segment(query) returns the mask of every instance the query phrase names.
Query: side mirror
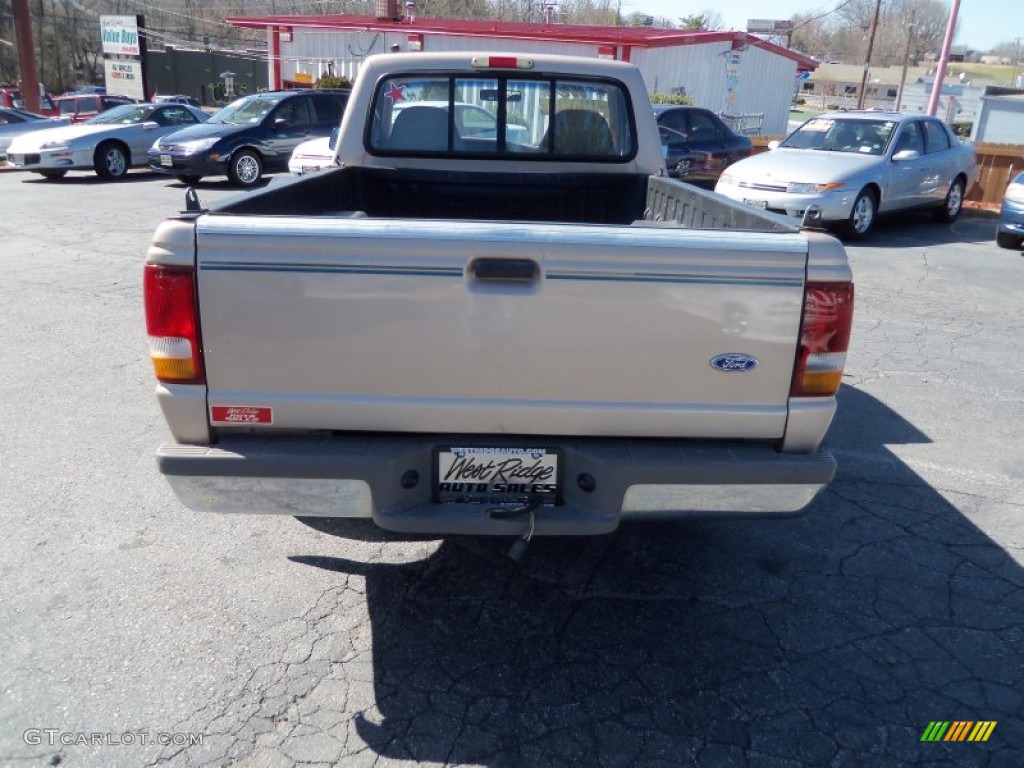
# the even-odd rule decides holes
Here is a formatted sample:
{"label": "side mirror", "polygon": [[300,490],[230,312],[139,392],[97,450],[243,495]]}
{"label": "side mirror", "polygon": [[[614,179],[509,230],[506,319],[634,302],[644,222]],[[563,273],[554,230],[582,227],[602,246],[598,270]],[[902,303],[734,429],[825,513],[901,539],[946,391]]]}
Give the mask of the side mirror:
{"label": "side mirror", "polygon": [[914,160],[920,157],[920,153],[917,150],[907,149],[895,153],[892,158],[893,162],[900,162]]}
{"label": "side mirror", "polygon": [[289,124],[288,118],[279,117],[274,119],[273,124],[274,128],[279,129],[287,127]]}
{"label": "side mirror", "polygon": [[780,142],[777,140],[771,140],[767,145],[769,150],[773,150],[778,148],[780,146]]}
{"label": "side mirror", "polygon": [[142,124],[144,131],[150,131],[155,129],[159,127],[159,123],[152,121],[147,121]]}

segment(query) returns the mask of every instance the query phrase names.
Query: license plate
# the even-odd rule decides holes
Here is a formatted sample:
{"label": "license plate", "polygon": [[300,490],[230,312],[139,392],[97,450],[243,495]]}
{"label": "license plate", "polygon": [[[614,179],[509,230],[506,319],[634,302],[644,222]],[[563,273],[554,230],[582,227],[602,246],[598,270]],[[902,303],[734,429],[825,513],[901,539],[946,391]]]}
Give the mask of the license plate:
{"label": "license plate", "polygon": [[471,502],[492,504],[515,503],[526,503],[539,496],[542,504],[556,504],[560,499],[561,488],[560,453],[554,449],[523,447],[439,447],[435,453],[434,499],[438,503]]}
{"label": "license plate", "polygon": [[767,205],[766,201],[762,200],[744,199],[743,201],[744,203],[759,209],[765,209]]}
{"label": "license plate", "polygon": [[166,167],[173,167],[173,160],[171,154],[160,154],[160,162],[161,166]]}
{"label": "license plate", "polygon": [[321,166],[311,165],[306,166],[301,166],[301,173],[305,174],[313,172],[319,170]]}

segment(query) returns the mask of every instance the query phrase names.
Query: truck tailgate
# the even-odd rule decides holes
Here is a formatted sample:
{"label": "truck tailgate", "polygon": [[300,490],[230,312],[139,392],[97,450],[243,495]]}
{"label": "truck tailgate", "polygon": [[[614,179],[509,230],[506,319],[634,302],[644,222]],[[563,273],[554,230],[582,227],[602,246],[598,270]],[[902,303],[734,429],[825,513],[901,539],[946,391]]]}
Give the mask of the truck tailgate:
{"label": "truck tailgate", "polygon": [[808,244],[800,235],[702,231],[665,227],[294,217],[243,217],[212,214],[197,219],[199,301],[211,421],[216,427],[243,424],[254,428],[462,433],[551,434],[660,437],[773,438],[783,436],[803,295]]}

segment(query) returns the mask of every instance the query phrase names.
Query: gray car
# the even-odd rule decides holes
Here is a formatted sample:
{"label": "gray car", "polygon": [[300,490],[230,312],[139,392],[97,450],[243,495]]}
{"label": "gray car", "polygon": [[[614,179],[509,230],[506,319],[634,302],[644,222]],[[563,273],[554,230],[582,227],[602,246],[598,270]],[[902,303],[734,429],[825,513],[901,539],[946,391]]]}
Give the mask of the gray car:
{"label": "gray car", "polygon": [[866,237],[875,225],[878,214],[917,208],[932,208],[938,221],[951,222],[960,214],[965,194],[978,177],[973,146],[962,142],[947,125],[936,118],[917,114],[868,111],[826,113],[807,121],[781,143],[771,142],[771,151],[739,161],[724,172],[714,190],[733,199],[788,216],[819,221],[854,239]]}

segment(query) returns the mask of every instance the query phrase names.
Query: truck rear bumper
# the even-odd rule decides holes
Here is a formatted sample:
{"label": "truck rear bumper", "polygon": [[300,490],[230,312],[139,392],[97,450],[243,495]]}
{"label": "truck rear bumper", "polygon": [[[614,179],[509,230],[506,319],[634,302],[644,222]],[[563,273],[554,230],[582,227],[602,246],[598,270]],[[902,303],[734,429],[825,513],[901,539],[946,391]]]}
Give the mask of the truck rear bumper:
{"label": "truck rear bumper", "polygon": [[[518,535],[524,532],[525,518],[494,519],[483,504],[439,504],[432,501],[432,459],[435,446],[454,442],[452,436],[228,437],[216,447],[166,444],[157,451],[158,466],[181,501],[191,509],[233,513],[282,514],[295,516],[369,518],[384,529],[409,533]],[[836,464],[830,453],[782,454],[769,443],[736,443],[685,440],[582,438],[543,441],[531,436],[529,443],[548,442],[562,451],[563,504],[541,507],[536,514],[535,535],[592,535],[613,531],[624,518],[729,518],[787,516],[801,512],[834,476]],[[524,440],[474,436],[476,445],[522,444]],[[461,435],[456,440],[465,444],[471,439]]]}

